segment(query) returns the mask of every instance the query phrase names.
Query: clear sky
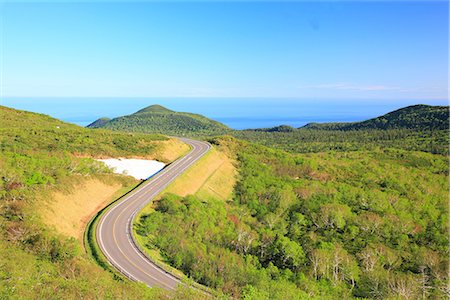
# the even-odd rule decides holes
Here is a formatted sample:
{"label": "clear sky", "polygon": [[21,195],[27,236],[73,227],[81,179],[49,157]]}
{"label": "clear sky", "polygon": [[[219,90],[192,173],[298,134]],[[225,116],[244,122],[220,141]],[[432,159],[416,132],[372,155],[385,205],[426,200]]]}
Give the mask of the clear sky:
{"label": "clear sky", "polygon": [[1,3],[2,25],[2,97],[159,97],[316,97],[343,99],[448,99],[448,1],[422,1],[395,1],[309,2],[299,1],[277,2],[240,1],[226,2],[205,1],[199,2],[108,2],[60,3],[5,2]]}

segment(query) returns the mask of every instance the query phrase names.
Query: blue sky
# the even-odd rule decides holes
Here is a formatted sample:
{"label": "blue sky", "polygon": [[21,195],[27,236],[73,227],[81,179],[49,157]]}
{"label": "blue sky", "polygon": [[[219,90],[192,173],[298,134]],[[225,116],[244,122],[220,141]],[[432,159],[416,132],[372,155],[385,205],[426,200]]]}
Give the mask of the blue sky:
{"label": "blue sky", "polygon": [[341,99],[448,99],[448,1],[392,1],[274,2],[185,2],[133,2],[35,3],[31,2],[18,3],[7,2],[2,4],[2,97],[287,97]]}

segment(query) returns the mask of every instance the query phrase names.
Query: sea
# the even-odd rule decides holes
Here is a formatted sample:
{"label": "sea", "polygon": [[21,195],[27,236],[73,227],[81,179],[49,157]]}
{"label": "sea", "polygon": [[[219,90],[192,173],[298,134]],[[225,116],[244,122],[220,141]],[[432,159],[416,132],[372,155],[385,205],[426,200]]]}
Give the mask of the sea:
{"label": "sea", "polygon": [[352,122],[366,120],[406,106],[418,104],[441,105],[449,105],[448,99],[426,100],[421,99],[411,100],[347,99],[281,98],[205,98],[185,97],[181,98],[151,97],[134,98],[100,97],[48,97],[44,98],[26,97],[7,97],[0,99],[0,104],[8,107],[46,114],[59,119],[82,126],[86,126],[100,117],[106,117],[113,118],[133,113],[149,105],[158,104],[172,110],[201,114],[207,117],[225,124],[234,129],[266,128],[281,125],[289,125],[295,127],[300,127],[311,122]]}

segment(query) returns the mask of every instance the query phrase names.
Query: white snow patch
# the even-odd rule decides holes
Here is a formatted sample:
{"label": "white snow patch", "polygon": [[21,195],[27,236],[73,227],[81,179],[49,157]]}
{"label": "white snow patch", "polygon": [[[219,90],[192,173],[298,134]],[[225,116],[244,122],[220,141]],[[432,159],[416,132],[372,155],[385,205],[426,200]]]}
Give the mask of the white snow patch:
{"label": "white snow patch", "polygon": [[137,179],[146,179],[160,171],[165,165],[164,163],[158,161],[152,160],[134,159],[130,159],[121,158],[117,159],[97,159],[104,163],[116,173],[121,174],[125,174],[136,178]]}

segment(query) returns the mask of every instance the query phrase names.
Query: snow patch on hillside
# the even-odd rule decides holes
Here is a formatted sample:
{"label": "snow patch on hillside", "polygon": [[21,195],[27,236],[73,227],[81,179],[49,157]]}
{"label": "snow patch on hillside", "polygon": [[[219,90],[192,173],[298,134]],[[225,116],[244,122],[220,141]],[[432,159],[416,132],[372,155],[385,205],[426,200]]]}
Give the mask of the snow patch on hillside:
{"label": "snow patch on hillside", "polygon": [[164,168],[165,164],[161,162],[153,160],[135,159],[130,159],[121,158],[117,159],[101,159],[97,160],[104,163],[116,173],[128,175],[140,180],[143,180],[148,178],[155,174]]}

